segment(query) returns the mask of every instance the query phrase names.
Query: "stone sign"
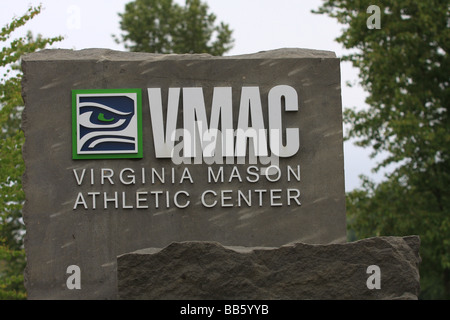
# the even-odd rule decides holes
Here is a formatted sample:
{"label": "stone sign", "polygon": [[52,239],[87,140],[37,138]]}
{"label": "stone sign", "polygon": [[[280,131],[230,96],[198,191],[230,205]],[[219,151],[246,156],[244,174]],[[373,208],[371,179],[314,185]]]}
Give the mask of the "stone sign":
{"label": "stone sign", "polygon": [[275,247],[298,242],[314,244],[343,243],[346,238],[345,206],[340,83],[340,61],[332,52],[301,49],[283,49],[241,56],[215,57],[207,55],[163,55],[144,53],[127,53],[101,49],[77,50],[45,50],[25,56],[23,60],[23,94],[25,105],[23,124],[25,135],[24,157],[26,168],[23,183],[26,199],[24,217],[27,232],[25,245],[27,257],[26,286],[30,299],[115,299],[117,295],[117,255],[151,247],[163,248],[173,242],[188,241],[214,241],[226,246]]}

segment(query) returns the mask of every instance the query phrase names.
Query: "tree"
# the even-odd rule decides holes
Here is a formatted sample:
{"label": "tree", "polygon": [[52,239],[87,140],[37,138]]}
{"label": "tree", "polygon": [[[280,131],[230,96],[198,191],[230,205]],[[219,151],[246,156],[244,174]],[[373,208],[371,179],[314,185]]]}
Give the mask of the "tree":
{"label": "tree", "polygon": [[208,53],[212,55],[221,56],[232,48],[233,43],[232,32],[227,24],[222,23],[215,25],[216,16],[212,13],[208,13],[208,6],[200,0],[186,0],[186,5],[182,7],[171,0],[136,0],[125,5],[125,13],[119,15],[121,19],[120,26],[125,33],[121,35],[122,41],[115,37],[117,43],[122,42],[129,51],[138,51],[167,54],[172,53]]}
{"label": "tree", "polygon": [[396,235],[419,234],[421,238],[421,299],[450,299],[450,153],[449,82],[450,66],[448,56],[450,41],[448,0],[423,1],[419,0],[378,0],[380,29],[371,28],[374,11],[367,10],[374,2],[369,0],[325,0],[316,13],[328,15],[347,27],[336,40],[352,51],[341,59],[350,62],[360,70],[360,84],[369,94],[366,101],[368,107],[364,109],[345,109],[344,122],[351,127],[345,137],[356,139],[358,145],[372,148],[374,157],[382,152],[389,154],[374,170],[394,164],[396,168],[387,176],[387,180],[377,185],[364,178],[361,188],[347,194],[348,214],[351,227],[360,238],[377,235]]}
{"label": "tree", "polygon": [[24,169],[21,149],[24,141],[24,135],[20,129],[21,115],[23,108],[23,103],[21,95],[21,84],[20,59],[23,54],[34,52],[62,39],[58,37],[48,39],[38,35],[35,39],[30,31],[26,36],[12,40],[11,36],[16,29],[24,25],[41,11],[41,6],[36,7],[30,7],[24,15],[18,18],[14,18],[11,23],[2,28],[0,32],[0,42],[2,42],[2,49],[0,53],[0,67],[5,71],[0,79],[0,210],[0,299],[18,299],[25,298],[25,292],[23,284],[23,272],[25,265],[25,255],[23,249],[23,236],[25,231],[22,219],[21,209],[24,201],[24,195],[21,182]]}

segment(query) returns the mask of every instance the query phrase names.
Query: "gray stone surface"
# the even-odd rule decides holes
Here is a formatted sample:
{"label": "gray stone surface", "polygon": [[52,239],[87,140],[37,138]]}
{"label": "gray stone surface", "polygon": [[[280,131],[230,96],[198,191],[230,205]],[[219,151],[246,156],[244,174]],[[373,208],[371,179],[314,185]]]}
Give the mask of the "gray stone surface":
{"label": "gray stone surface", "polygon": [[[420,239],[416,235],[407,237],[376,237],[345,244],[315,245],[297,243],[275,248],[241,247],[226,247],[214,242],[190,242],[174,243],[163,249],[152,248],[118,256],[118,276],[119,298],[127,299],[281,299],[417,299],[420,290],[418,266],[421,260],[419,254]],[[377,265],[380,269],[380,289],[369,289],[365,283],[372,274],[366,272],[369,265]]]}
{"label": "gray stone surface", "polygon": [[[311,243],[343,243],[346,238],[345,202],[340,81],[340,62],[333,52],[299,49],[283,49],[239,56],[217,57],[206,55],[164,55],[120,52],[103,49],[77,50],[45,50],[25,56],[22,64],[24,73],[23,94],[25,105],[23,124],[25,139],[23,154],[26,167],[23,182],[26,199],[23,213],[27,231],[25,245],[27,257],[26,284],[29,299],[113,299],[117,296],[116,255],[150,247],[164,247],[173,242],[188,241],[215,241],[228,246],[260,246],[275,247],[294,242]],[[299,128],[300,150],[294,157],[280,159],[279,165],[284,172],[279,182],[269,182],[262,177],[258,183],[247,182],[245,173],[250,164],[236,164],[244,179],[228,181],[233,165],[223,165],[225,179],[224,183],[207,183],[207,165],[174,165],[170,159],[155,159],[147,88],[162,88],[164,107],[167,102],[167,92],[170,87],[203,87],[207,109],[211,104],[213,87],[229,86],[233,89],[233,113],[237,118],[242,86],[259,86],[261,93],[264,122],[267,128],[267,92],[276,85],[289,85],[297,90],[299,101],[299,110],[283,116],[284,127]],[[143,159],[72,160],[72,110],[71,89],[116,89],[135,88],[142,89]],[[226,201],[233,207],[205,208],[199,200],[204,189],[219,193],[223,190],[255,191],[266,190],[261,206],[254,195],[252,206],[238,206],[235,198]],[[267,197],[269,190],[284,190],[288,188],[299,189],[301,205],[287,204],[285,197],[281,206],[271,206]],[[174,193],[181,190],[189,191],[190,205],[184,209],[175,208],[172,199],[168,209],[164,206],[166,192]],[[156,209],[154,200],[149,196],[149,209],[136,208],[136,192],[161,192],[160,207]],[[67,269],[71,265],[78,265],[81,271],[81,290],[69,290],[66,285]],[[140,177],[141,169],[165,169],[166,183],[151,183],[148,174],[145,185]],[[117,176],[125,167],[135,170],[137,183],[124,185]],[[301,167],[301,181],[287,181],[285,168],[289,165]],[[100,171],[105,168],[114,171],[114,184],[100,182]],[[117,191],[120,203],[117,209],[110,201],[105,208],[103,195],[112,196]],[[178,182],[185,167],[190,170],[193,181]],[[79,186],[72,170],[87,170],[83,181]],[[74,206],[81,191],[90,207]],[[93,197],[87,193],[97,193],[97,208],[93,208]],[[123,208],[122,193],[128,197],[125,204],[134,208]],[[174,168],[175,183],[169,182]],[[94,184],[91,183],[91,169],[94,174]],[[182,123],[181,110],[177,125]],[[215,170],[222,166],[214,164]]]}

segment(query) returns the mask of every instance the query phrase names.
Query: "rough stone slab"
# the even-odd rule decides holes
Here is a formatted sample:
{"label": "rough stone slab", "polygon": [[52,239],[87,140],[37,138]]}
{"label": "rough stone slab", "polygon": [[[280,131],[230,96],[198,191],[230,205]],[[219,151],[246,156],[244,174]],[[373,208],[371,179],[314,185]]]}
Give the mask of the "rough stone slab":
{"label": "rough stone slab", "polygon": [[[287,299],[417,299],[420,290],[418,266],[421,260],[419,253],[420,240],[418,236],[407,237],[377,237],[344,244],[314,245],[298,243],[283,246],[278,248],[238,247],[223,246],[214,242],[190,242],[174,243],[162,249],[150,248],[118,256],[118,274],[119,298],[125,299]],[[380,289],[369,289],[366,283],[371,274],[366,272],[369,265],[377,265],[380,269]]]}
{"label": "rough stone slab", "polygon": [[228,56],[213,56],[209,54],[164,54],[137,52],[125,52],[106,49],[85,49],[76,51],[68,49],[45,49],[25,56],[25,61],[66,61],[79,60],[100,62],[103,61],[151,61],[170,60],[216,60],[253,59],[280,59],[325,58],[336,58],[336,54],[331,51],[294,48],[284,48],[266,51],[256,53]]}
{"label": "rough stone slab", "polygon": [[[326,244],[346,241],[346,230],[340,70],[340,61],[333,52],[302,49],[282,49],[238,56],[214,57],[207,55],[167,55],[121,52],[104,49],[44,50],[23,57],[23,96],[25,103],[22,126],[25,134],[23,153],[25,165],[23,184],[26,199],[23,212],[26,229],[25,248],[27,256],[26,285],[29,299],[115,299],[117,295],[116,258],[120,254],[150,247],[162,248],[173,242],[190,241],[214,241],[230,246],[260,246],[275,247],[294,242]],[[249,164],[237,164],[244,181],[228,181],[233,165],[223,165],[225,177],[223,183],[208,183],[206,165],[176,165],[168,158],[155,158],[147,88],[161,88],[164,111],[167,104],[167,88],[201,87],[204,91],[205,106],[211,108],[213,89],[217,87],[231,87],[233,91],[232,105],[234,128],[238,121],[242,87],[259,86],[265,127],[268,127],[268,94],[270,89],[279,85],[292,86],[298,93],[299,104],[298,112],[283,112],[283,128],[299,128],[300,148],[295,156],[279,159],[283,174],[279,182],[260,181],[252,184],[245,179]],[[72,155],[72,90],[127,89],[142,90],[143,159],[119,159],[73,160]],[[227,202],[234,207],[221,207],[219,198],[216,207],[206,208],[199,202],[205,189],[219,193],[231,190],[234,198]],[[66,285],[67,267],[77,265],[82,273],[80,290],[69,290]],[[181,209],[174,205],[174,192],[188,190],[191,202],[188,207]],[[136,184],[125,185],[119,181],[119,173],[126,168],[134,170],[137,177]],[[237,204],[236,195],[237,191],[253,192],[252,206]],[[165,169],[165,183],[151,183],[149,173],[152,168],[158,170]],[[286,178],[287,165],[301,166],[301,181]],[[299,191],[301,205],[287,204],[286,191],[291,188]],[[282,190],[282,206],[271,205],[269,190]],[[148,209],[137,208],[137,192],[148,192]],[[114,171],[114,184],[100,182],[103,168]],[[194,181],[179,181],[184,168],[189,169]],[[85,196],[88,208],[79,205],[74,209],[80,192]],[[119,195],[117,209],[111,201],[106,206],[104,199]],[[157,191],[161,195],[159,209],[150,193]],[[142,184],[139,176],[142,168],[147,169],[147,182]],[[85,170],[84,182],[78,183],[73,171],[80,173]],[[263,202],[259,206],[256,190],[265,190]],[[178,128],[183,124],[181,105],[178,114]],[[172,195],[168,209],[164,197],[168,191]],[[95,209],[90,194],[97,194]],[[90,172],[94,173],[95,181],[92,185]],[[174,168],[175,183],[171,183]],[[215,171],[222,165],[214,165]]]}

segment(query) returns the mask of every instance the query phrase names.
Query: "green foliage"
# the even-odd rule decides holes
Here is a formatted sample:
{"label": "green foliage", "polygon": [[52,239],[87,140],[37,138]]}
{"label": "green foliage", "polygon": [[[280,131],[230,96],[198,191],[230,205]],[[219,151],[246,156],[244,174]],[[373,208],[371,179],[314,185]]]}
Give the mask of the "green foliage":
{"label": "green foliage", "polygon": [[26,36],[15,39],[11,39],[13,32],[41,12],[41,6],[29,8],[26,14],[18,18],[14,18],[11,23],[3,27],[0,32],[0,40],[2,47],[0,54],[0,66],[4,71],[0,79],[0,210],[0,299],[22,299],[26,297],[23,282],[23,272],[25,264],[25,255],[23,249],[23,236],[25,232],[21,211],[24,200],[24,194],[22,188],[22,177],[24,170],[24,165],[22,157],[22,147],[24,140],[24,133],[20,130],[21,114],[23,103],[21,95],[21,83],[20,60],[22,55],[33,52],[62,39],[61,36],[49,39],[43,38],[39,35],[35,38],[29,31]]}
{"label": "green foliage", "polygon": [[200,0],[187,0],[184,7],[177,4],[170,0],[136,0],[127,4],[123,14],[118,14],[121,18],[120,26],[124,33],[121,41],[116,37],[116,42],[123,42],[126,48],[132,51],[137,51],[157,53],[207,53],[218,56],[222,55],[232,48],[232,32],[227,24],[222,23],[215,25],[216,16],[208,11],[208,6]]}
{"label": "green foliage", "polygon": [[25,294],[23,271],[25,267],[25,254],[23,249],[15,250],[10,250],[6,244],[5,246],[5,241],[0,241],[0,300],[21,300],[26,298],[26,292]]}
{"label": "green foliage", "polygon": [[[446,0],[423,1],[419,0],[382,0],[374,2],[370,0],[326,0],[316,13],[326,14],[334,18],[347,27],[336,40],[352,51],[342,59],[348,61],[360,70],[360,84],[369,94],[366,101],[368,108],[360,110],[348,109],[344,110],[344,120],[350,127],[346,137],[356,139],[358,145],[372,148],[374,157],[383,152],[389,155],[375,169],[394,164],[396,168],[386,181],[376,185],[364,177],[362,187],[347,194],[348,215],[351,229],[358,237],[417,234],[421,236],[421,299],[450,299],[450,152],[449,85],[450,63],[448,56],[450,41],[450,31],[448,27],[450,2]],[[368,29],[366,22],[373,13],[367,13],[367,7],[377,4],[380,8],[381,29]]]}

